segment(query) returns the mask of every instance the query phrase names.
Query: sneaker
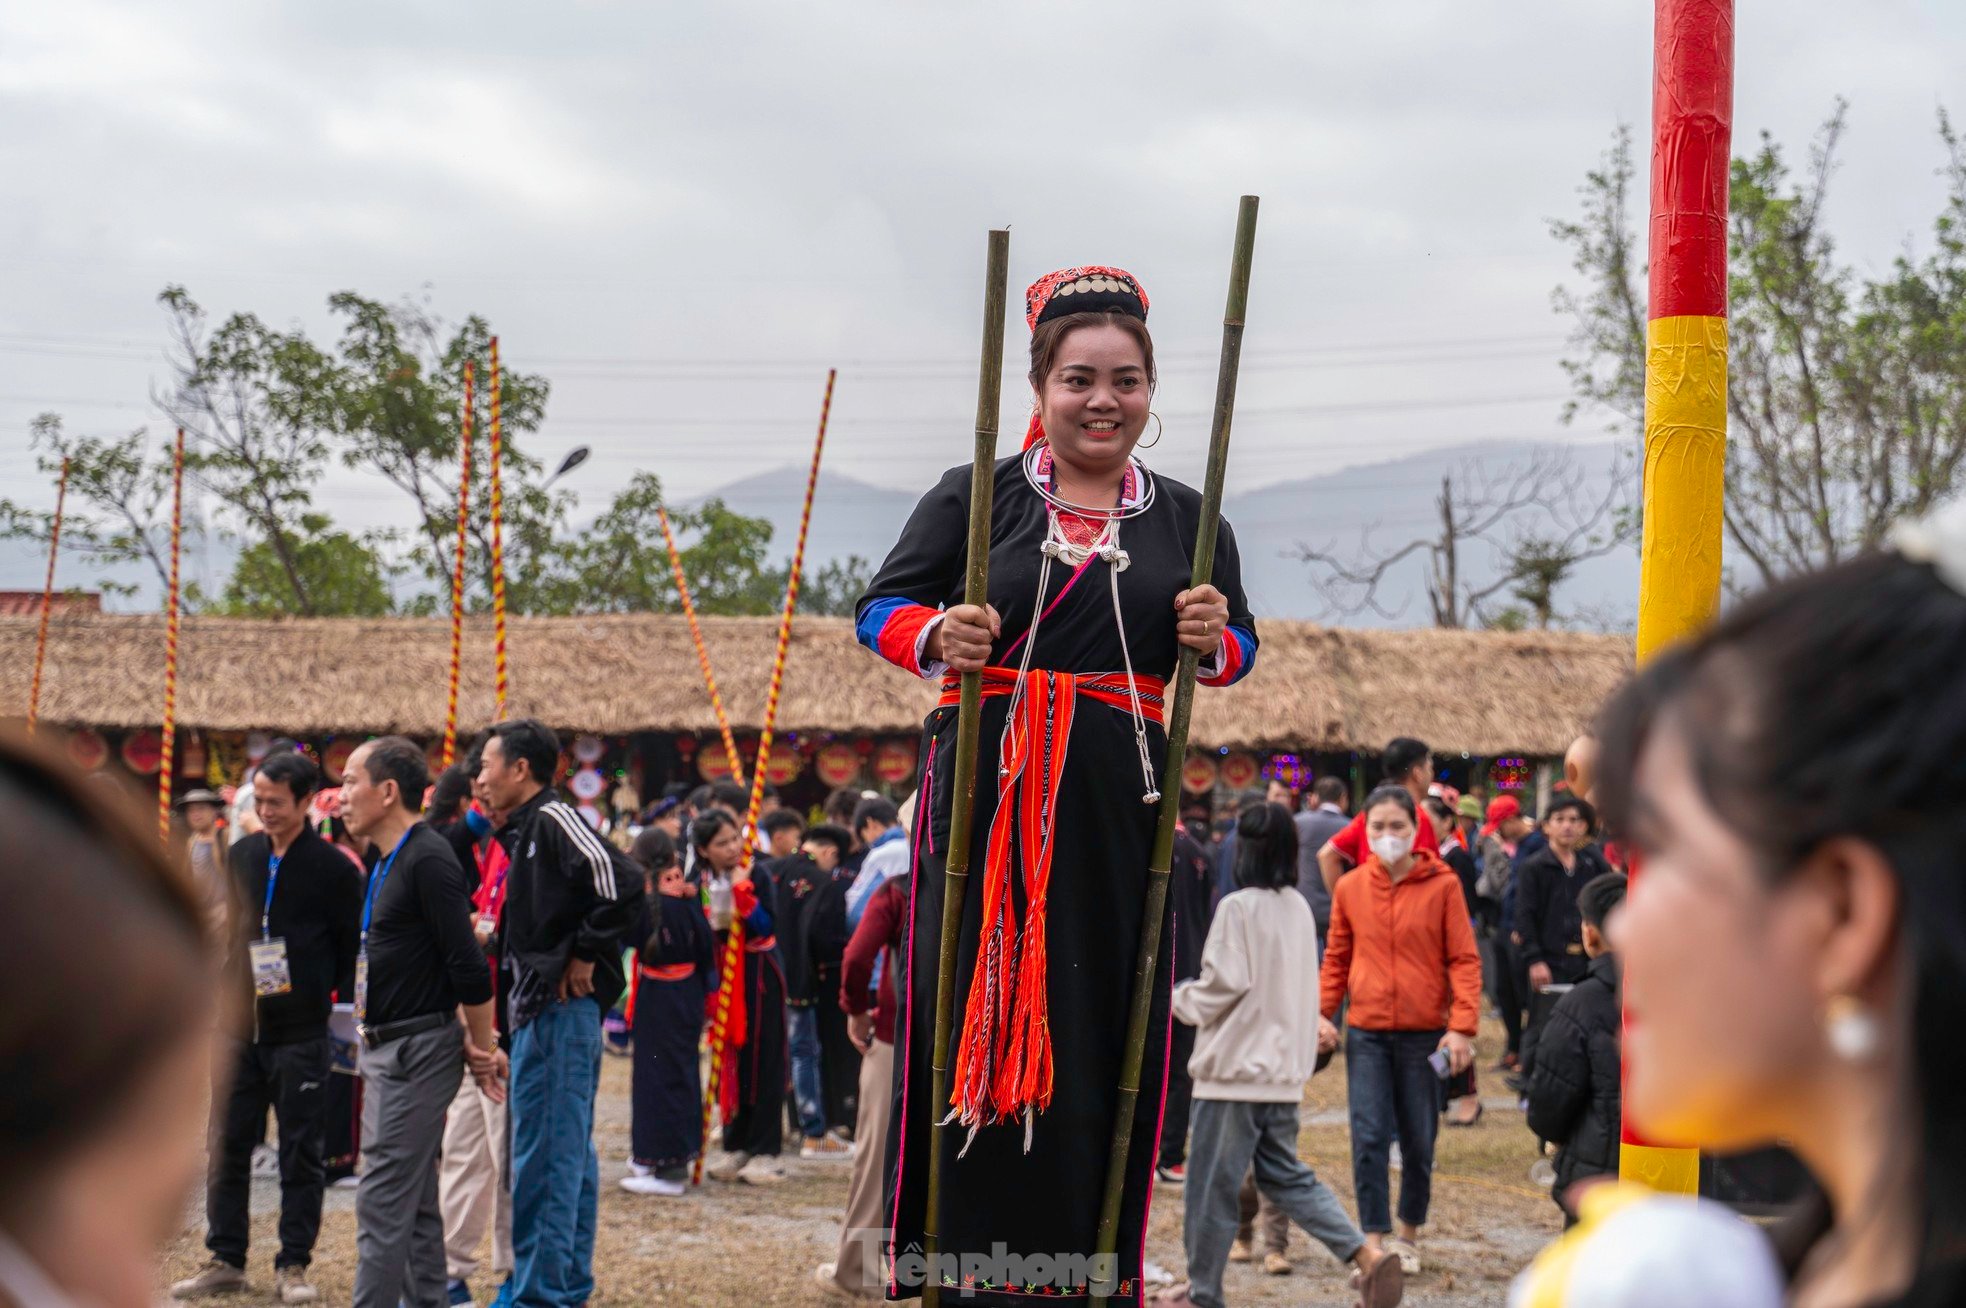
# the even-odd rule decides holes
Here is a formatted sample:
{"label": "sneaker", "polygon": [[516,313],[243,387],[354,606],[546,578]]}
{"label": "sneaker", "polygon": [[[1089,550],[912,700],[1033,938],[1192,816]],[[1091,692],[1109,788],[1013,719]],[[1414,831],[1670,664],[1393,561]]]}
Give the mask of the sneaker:
{"label": "sneaker", "polygon": [[1180,1164],[1158,1166],[1156,1170],[1156,1177],[1160,1183],[1172,1187],[1182,1187],[1185,1183],[1185,1164]]}
{"label": "sneaker", "polygon": [[1548,1158],[1539,1158],[1529,1167],[1528,1176],[1530,1182],[1546,1190],[1553,1188],[1555,1180],[1555,1166]]}
{"label": "sneaker", "polygon": [[1232,1244],[1228,1256],[1229,1262],[1244,1263],[1253,1261],[1254,1255],[1252,1247],[1246,1240],[1236,1239]]}
{"label": "sneaker", "polygon": [[467,1282],[462,1279],[450,1279],[447,1286],[448,1303],[454,1308],[459,1308],[463,1305],[473,1304],[474,1300]]}
{"label": "sneaker", "polygon": [[851,1297],[842,1285],[836,1280],[837,1264],[833,1262],[818,1264],[814,1270],[813,1278],[821,1288],[831,1296],[837,1298]]}
{"label": "sneaker", "polygon": [[1387,1239],[1383,1245],[1385,1253],[1396,1259],[1404,1277],[1416,1276],[1422,1271],[1422,1262],[1419,1250],[1414,1243],[1396,1237]]}
{"label": "sneaker", "polygon": [[844,1126],[835,1126],[827,1133],[842,1143],[850,1145],[854,1143],[854,1134],[851,1128]]}
{"label": "sneaker", "polygon": [[1403,1172],[1403,1154],[1400,1142],[1396,1140],[1389,1146],[1388,1166],[1390,1172]]}
{"label": "sneaker", "polygon": [[653,1169],[630,1158],[627,1164],[628,1174],[635,1177],[644,1177],[653,1175]]}
{"label": "sneaker", "polygon": [[171,1294],[174,1299],[190,1299],[242,1291],[248,1286],[245,1270],[215,1258],[210,1260],[194,1275],[173,1284]]}
{"label": "sneaker", "polygon": [[808,1137],[803,1140],[800,1153],[801,1159],[838,1160],[849,1160],[855,1155],[855,1147],[850,1143],[845,1143],[830,1134],[817,1137]]}
{"label": "sneaker", "polygon": [[330,1188],[338,1190],[356,1190],[360,1184],[360,1178],[358,1174],[352,1173],[341,1177],[330,1183]]}
{"label": "sneaker", "polygon": [[707,1173],[714,1180],[727,1182],[736,1180],[739,1174],[751,1160],[751,1155],[743,1152],[730,1152],[722,1155],[705,1169]]}
{"label": "sneaker", "polygon": [[650,1174],[638,1175],[628,1175],[621,1178],[619,1184],[621,1189],[632,1194],[668,1197],[679,1197],[687,1192],[688,1186],[685,1182],[669,1180]]}
{"label": "sneaker", "polygon": [[307,1269],[299,1266],[289,1266],[276,1269],[276,1296],[282,1304],[303,1304],[315,1302],[319,1297],[319,1291],[307,1280]]}
{"label": "sneaker", "polygon": [[1271,1250],[1264,1255],[1262,1269],[1265,1274],[1274,1276],[1289,1275],[1292,1271],[1292,1265],[1284,1254]]}
{"label": "sneaker", "polygon": [[1151,1286],[1172,1287],[1177,1279],[1172,1272],[1151,1259],[1146,1259],[1143,1265],[1142,1280]]}
{"label": "sneaker", "polygon": [[755,1186],[768,1186],[777,1185],[788,1178],[777,1157],[757,1156],[749,1159],[735,1176],[738,1181]]}

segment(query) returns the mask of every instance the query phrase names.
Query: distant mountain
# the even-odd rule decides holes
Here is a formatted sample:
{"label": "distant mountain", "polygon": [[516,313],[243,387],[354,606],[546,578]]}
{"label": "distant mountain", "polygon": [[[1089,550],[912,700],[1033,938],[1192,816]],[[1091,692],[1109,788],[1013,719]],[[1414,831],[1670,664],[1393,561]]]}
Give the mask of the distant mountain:
{"label": "distant mountain", "polygon": [[[1308,566],[1292,555],[1299,542],[1353,552],[1368,528],[1375,548],[1393,547],[1434,532],[1440,478],[1474,462],[1493,474],[1560,450],[1567,452],[1579,479],[1573,493],[1581,500],[1603,491],[1617,448],[1610,443],[1572,446],[1524,441],[1469,444],[1275,484],[1226,497],[1224,509],[1237,534],[1250,601],[1258,616],[1323,619],[1354,626],[1418,626],[1431,622],[1423,587],[1425,560],[1411,557],[1388,573],[1379,602],[1396,616],[1333,614],[1322,609]],[[921,492],[886,488],[822,470],[810,531],[807,557],[812,564],[856,554],[877,565],[894,541]],[[1637,558],[1633,549],[1583,563],[1557,595],[1560,613],[1586,611],[1596,621],[1624,626],[1636,612]],[[768,518],[774,525],[773,559],[790,553],[805,487],[805,470],[789,466],[751,476],[713,492],[737,512]],[[1478,545],[1465,551],[1460,566],[1476,582],[1495,576],[1498,560]]]}

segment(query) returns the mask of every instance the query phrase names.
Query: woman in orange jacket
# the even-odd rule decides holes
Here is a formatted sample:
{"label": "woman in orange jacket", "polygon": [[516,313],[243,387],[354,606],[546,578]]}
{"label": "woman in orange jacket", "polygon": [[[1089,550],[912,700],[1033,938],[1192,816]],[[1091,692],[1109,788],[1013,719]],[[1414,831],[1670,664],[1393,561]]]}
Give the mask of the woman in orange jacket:
{"label": "woman in orange jacket", "polygon": [[[1481,966],[1459,879],[1436,855],[1413,848],[1419,822],[1412,796],[1401,786],[1382,786],[1368,797],[1364,815],[1371,856],[1338,881],[1333,896],[1327,950],[1321,969],[1321,1043],[1334,1046],[1339,1035],[1331,1020],[1348,995],[1346,1053],[1355,1190],[1361,1227],[1372,1250],[1395,1254],[1409,1276],[1421,1270],[1417,1242],[1428,1211],[1435,1139],[1444,1081],[1471,1066],[1479,1009]],[[1396,1137],[1402,1148],[1402,1177],[1397,1238],[1391,1221],[1388,1167],[1390,1146]]]}

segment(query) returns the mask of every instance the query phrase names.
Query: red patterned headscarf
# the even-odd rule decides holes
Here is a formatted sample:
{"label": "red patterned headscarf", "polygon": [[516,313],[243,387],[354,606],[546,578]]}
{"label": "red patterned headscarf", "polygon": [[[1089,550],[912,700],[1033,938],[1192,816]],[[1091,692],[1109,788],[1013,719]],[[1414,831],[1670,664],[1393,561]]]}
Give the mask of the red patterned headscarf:
{"label": "red patterned headscarf", "polygon": [[[1082,266],[1051,272],[1027,288],[1027,326],[1034,331],[1041,322],[1069,313],[1115,310],[1146,321],[1149,305],[1148,297],[1136,278],[1122,269],[1105,266]],[[1039,416],[1034,409],[1023,446],[1027,450],[1045,436]]]}

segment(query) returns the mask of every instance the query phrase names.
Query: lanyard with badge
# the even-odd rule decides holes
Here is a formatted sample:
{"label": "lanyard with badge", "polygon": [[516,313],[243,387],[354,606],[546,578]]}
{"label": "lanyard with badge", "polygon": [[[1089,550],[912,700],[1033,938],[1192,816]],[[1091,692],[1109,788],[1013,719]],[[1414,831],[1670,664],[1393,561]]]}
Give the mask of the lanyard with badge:
{"label": "lanyard with badge", "polygon": [[270,937],[270,915],[283,854],[270,854],[262,912],[260,938],[249,942],[249,955],[256,999],[289,993],[292,989],[289,963],[284,938]]}
{"label": "lanyard with badge", "polygon": [[368,986],[368,966],[367,943],[375,905],[382,887],[397,857],[416,828],[412,826],[399,840],[388,856],[380,861],[370,878],[365,898],[356,968],[355,991],[355,1016],[358,1023],[365,1021]]}

